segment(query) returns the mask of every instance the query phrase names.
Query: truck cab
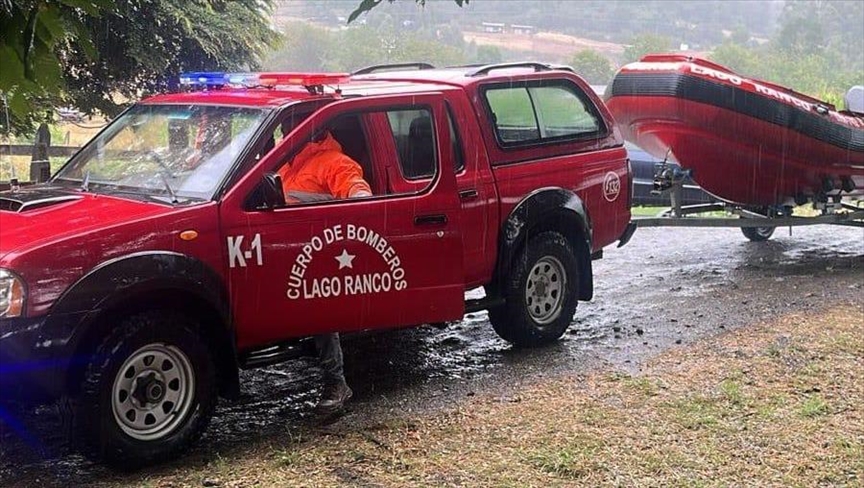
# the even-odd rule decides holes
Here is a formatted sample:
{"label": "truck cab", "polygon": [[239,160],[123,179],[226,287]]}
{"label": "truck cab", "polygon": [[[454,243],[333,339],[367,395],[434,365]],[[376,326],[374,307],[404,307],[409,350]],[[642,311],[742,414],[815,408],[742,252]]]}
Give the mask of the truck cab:
{"label": "truck cab", "polygon": [[[515,346],[536,346],[558,339],[570,324],[578,302],[593,296],[592,260],[616,240],[621,246],[630,238],[630,175],[622,139],[605,107],[583,80],[570,71],[534,62],[427,70],[426,65],[370,68],[351,74],[253,73],[192,73],[181,79],[185,90],[144,99],[126,110],[44,184],[0,194],[0,394],[3,398],[68,399],[83,450],[111,462],[148,463],[171,457],[196,439],[206,427],[219,395],[234,396],[239,390],[238,369],[265,365],[299,356],[308,337],[325,333],[381,330],[460,320],[466,312],[487,309],[495,331]],[[298,199],[283,187],[280,175],[310,143],[327,138],[360,167],[372,194],[357,198]],[[485,287],[485,298],[465,301],[465,291]]]}

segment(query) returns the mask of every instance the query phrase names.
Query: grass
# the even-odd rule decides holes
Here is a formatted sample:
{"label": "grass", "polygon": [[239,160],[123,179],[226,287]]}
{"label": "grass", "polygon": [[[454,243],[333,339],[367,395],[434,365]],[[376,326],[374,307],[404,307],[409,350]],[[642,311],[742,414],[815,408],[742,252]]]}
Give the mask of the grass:
{"label": "grass", "polygon": [[584,377],[552,377],[518,390],[519,402],[500,402],[497,395],[478,393],[451,410],[425,415],[395,413],[371,425],[347,424],[286,434],[284,440],[222,454],[217,462],[134,475],[121,475],[104,483],[110,486],[199,486],[203,478],[218,478],[227,486],[680,486],[860,486],[864,481],[864,385],[859,376],[864,369],[864,307],[859,303],[777,317],[776,321],[737,330],[699,344],[668,351],[643,367],[643,374],[631,375],[617,371],[599,371]]}
{"label": "grass", "polygon": [[815,418],[827,414],[829,410],[828,404],[818,395],[810,396],[802,403],[800,410],[800,415],[807,418]]}
{"label": "grass", "polygon": [[[102,120],[95,120],[82,127],[67,123],[58,123],[50,126],[52,146],[68,146],[81,147],[101,130]],[[13,173],[11,168],[14,167],[14,175],[22,182],[30,181],[30,156],[16,156],[0,155],[0,182],[9,181]],[[68,158],[64,157],[50,157],[50,164],[52,173],[65,163]],[[7,141],[5,137],[0,136],[0,144],[32,144],[32,139],[14,139]]]}

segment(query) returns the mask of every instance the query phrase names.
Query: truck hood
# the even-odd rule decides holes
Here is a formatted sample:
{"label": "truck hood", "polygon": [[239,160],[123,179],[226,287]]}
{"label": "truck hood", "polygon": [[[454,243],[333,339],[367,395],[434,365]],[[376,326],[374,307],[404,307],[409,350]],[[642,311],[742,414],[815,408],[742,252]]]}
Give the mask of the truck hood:
{"label": "truck hood", "polygon": [[20,252],[32,247],[44,245],[78,235],[84,236],[95,230],[142,218],[172,212],[172,207],[158,204],[92,193],[86,193],[58,187],[39,186],[20,190],[0,192],[0,264],[12,253]]}

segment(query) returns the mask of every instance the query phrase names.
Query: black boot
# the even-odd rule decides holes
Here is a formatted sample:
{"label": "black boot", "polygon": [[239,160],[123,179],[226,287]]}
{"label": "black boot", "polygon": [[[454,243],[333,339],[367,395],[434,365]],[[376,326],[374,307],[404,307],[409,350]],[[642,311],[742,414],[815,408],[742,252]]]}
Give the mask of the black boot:
{"label": "black boot", "polygon": [[343,381],[341,382],[327,382],[323,388],[321,397],[315,408],[316,412],[323,414],[330,414],[340,411],[348,400],[352,397],[353,393],[349,386]]}

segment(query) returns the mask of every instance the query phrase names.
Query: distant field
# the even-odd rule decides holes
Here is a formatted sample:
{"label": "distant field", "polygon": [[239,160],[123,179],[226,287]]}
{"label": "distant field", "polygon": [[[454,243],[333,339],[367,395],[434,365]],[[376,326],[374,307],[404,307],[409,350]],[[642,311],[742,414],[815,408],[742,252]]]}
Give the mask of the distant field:
{"label": "distant field", "polygon": [[592,49],[597,51],[612,60],[616,60],[624,51],[625,45],[576,37],[558,33],[540,32],[532,35],[507,33],[492,33],[464,31],[463,36],[465,42],[473,42],[479,46],[493,46],[508,50],[533,54],[541,58],[545,61],[558,62],[567,62],[575,52],[585,49]]}
{"label": "distant field", "polygon": [[[7,182],[11,180],[13,173],[20,182],[26,182],[30,181],[30,156],[0,156],[0,182]],[[63,157],[53,157],[49,159],[52,174],[66,162],[67,158]],[[12,169],[14,167],[14,174]]]}
{"label": "distant field", "polygon": [[[84,125],[77,125],[69,123],[58,123],[50,127],[52,146],[71,146],[78,147],[82,146],[99,132],[104,121],[100,120],[89,121]],[[0,181],[9,181],[13,174],[22,182],[29,181],[31,156],[10,156],[0,154]],[[52,174],[67,161],[67,157],[50,157]],[[32,144],[32,138],[19,138],[9,141],[10,144]],[[0,139],[0,144],[6,144],[7,141]]]}

